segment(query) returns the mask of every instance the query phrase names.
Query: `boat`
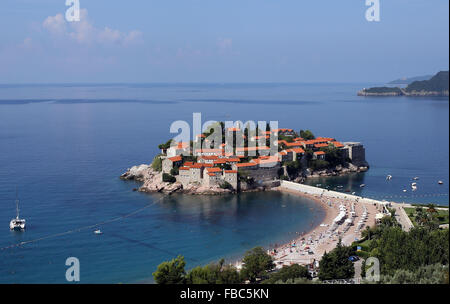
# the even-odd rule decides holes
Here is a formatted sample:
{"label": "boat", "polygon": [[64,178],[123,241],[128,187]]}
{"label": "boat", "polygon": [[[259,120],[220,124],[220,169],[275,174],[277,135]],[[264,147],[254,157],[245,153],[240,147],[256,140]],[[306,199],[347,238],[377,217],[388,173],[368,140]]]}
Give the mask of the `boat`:
{"label": "boat", "polygon": [[416,177],[413,178],[413,180],[418,180],[420,178],[416,176]]}
{"label": "boat", "polygon": [[443,183],[444,182],[440,180],[439,179],[438,184],[442,185]]}
{"label": "boat", "polygon": [[103,233],[100,229],[98,229],[94,231],[94,235],[95,234],[99,235]]}
{"label": "boat", "polygon": [[403,189],[403,192],[407,192],[407,190],[405,189]]}
{"label": "boat", "polygon": [[22,231],[24,230],[26,225],[26,221],[25,219],[21,219],[19,215],[19,202],[17,190],[16,188],[16,218],[15,218],[10,221],[10,230],[15,230]]}
{"label": "boat", "polygon": [[387,175],[386,180],[391,180],[392,179],[392,175]]}
{"label": "boat", "polygon": [[361,188],[366,186],[364,185],[366,184],[361,184],[360,186]]}

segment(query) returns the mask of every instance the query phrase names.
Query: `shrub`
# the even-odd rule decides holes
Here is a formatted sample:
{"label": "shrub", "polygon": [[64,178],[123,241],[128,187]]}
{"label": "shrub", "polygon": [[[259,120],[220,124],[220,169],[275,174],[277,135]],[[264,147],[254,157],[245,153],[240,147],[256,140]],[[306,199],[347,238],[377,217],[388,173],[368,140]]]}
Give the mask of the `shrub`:
{"label": "shrub", "polygon": [[160,157],[160,155],[156,155],[158,156],[155,156],[152,162],[152,165],[151,166],[153,170],[158,171],[160,172],[162,169],[162,161]]}
{"label": "shrub", "polygon": [[162,180],[163,178],[163,182],[165,182],[174,183],[176,180],[176,178],[169,174],[165,173],[163,173]]}

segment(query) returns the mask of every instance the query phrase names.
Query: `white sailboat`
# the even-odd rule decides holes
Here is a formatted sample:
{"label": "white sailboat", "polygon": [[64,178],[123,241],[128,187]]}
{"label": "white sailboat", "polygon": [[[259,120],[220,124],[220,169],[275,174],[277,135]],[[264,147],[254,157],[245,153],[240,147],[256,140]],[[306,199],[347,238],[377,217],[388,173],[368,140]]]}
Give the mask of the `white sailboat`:
{"label": "white sailboat", "polygon": [[10,223],[10,229],[13,230],[23,230],[25,229],[26,221],[25,219],[20,219],[19,214],[19,201],[17,193],[17,188],[16,191],[16,218],[11,220]]}

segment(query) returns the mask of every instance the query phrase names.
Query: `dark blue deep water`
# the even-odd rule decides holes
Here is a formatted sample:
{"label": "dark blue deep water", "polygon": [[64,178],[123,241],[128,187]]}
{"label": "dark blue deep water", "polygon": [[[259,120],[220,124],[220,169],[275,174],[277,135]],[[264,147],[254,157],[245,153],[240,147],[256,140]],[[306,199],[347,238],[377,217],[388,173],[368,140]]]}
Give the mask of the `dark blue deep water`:
{"label": "dark blue deep water", "polygon": [[[390,200],[448,205],[449,179],[449,103],[448,98],[365,98],[356,96],[356,90],[372,84],[259,84],[135,85],[0,85],[0,228],[0,247],[61,233],[119,217],[144,207],[142,211],[123,219],[100,225],[103,235],[94,235],[91,228],[0,251],[0,283],[65,283],[66,257],[75,256],[81,261],[81,283],[147,282],[159,263],[180,254],[185,255],[189,268],[225,257],[231,261],[256,245],[266,246],[295,238],[295,232],[307,230],[322,220],[324,213],[310,201],[286,194],[274,193],[251,193],[234,196],[211,197],[174,195],[169,197],[132,192],[137,184],[120,180],[118,176],[132,165],[150,162],[158,150],[156,146],[170,138],[169,127],[174,120],[185,120],[192,123],[192,112],[201,112],[204,120],[278,120],[280,127],[312,130],[316,135],[334,137],[342,141],[360,141],[366,146],[366,157],[372,168],[366,173],[330,179],[310,180],[311,184],[348,189],[364,196]],[[21,214],[27,219],[28,229],[24,233],[9,232],[8,223],[15,213],[14,198],[17,184],[21,201]],[[418,191],[411,193],[408,185],[418,175]],[[390,183],[385,180],[386,174],[394,175]],[[365,182],[366,188],[358,187]]]}

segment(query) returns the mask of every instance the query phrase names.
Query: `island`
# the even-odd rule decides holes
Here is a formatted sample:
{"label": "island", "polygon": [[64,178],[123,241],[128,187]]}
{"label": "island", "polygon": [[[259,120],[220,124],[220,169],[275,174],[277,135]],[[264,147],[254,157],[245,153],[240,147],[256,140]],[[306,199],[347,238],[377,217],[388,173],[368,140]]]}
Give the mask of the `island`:
{"label": "island", "polygon": [[[189,142],[175,142],[171,140],[158,146],[161,153],[155,156],[151,164],[135,165],[120,176],[125,180],[134,180],[142,183],[138,190],[142,192],[152,192],[198,194],[221,194],[248,191],[262,191],[278,187],[281,180],[303,183],[308,177],[335,176],[355,172],[363,172],[368,170],[369,166],[365,158],[365,148],[360,142],[340,142],[330,137],[315,137],[310,130],[302,130],[298,133],[291,129],[271,129],[268,124],[266,130],[236,127],[224,128],[224,122],[219,122],[222,135],[222,140],[218,149],[211,139],[213,126]],[[230,145],[226,139],[232,138]]]}
{"label": "island", "polygon": [[356,94],[359,96],[410,96],[417,97],[424,96],[449,97],[449,71],[440,71],[435,75],[428,80],[413,81],[404,88],[396,87],[380,87],[364,88]]}

